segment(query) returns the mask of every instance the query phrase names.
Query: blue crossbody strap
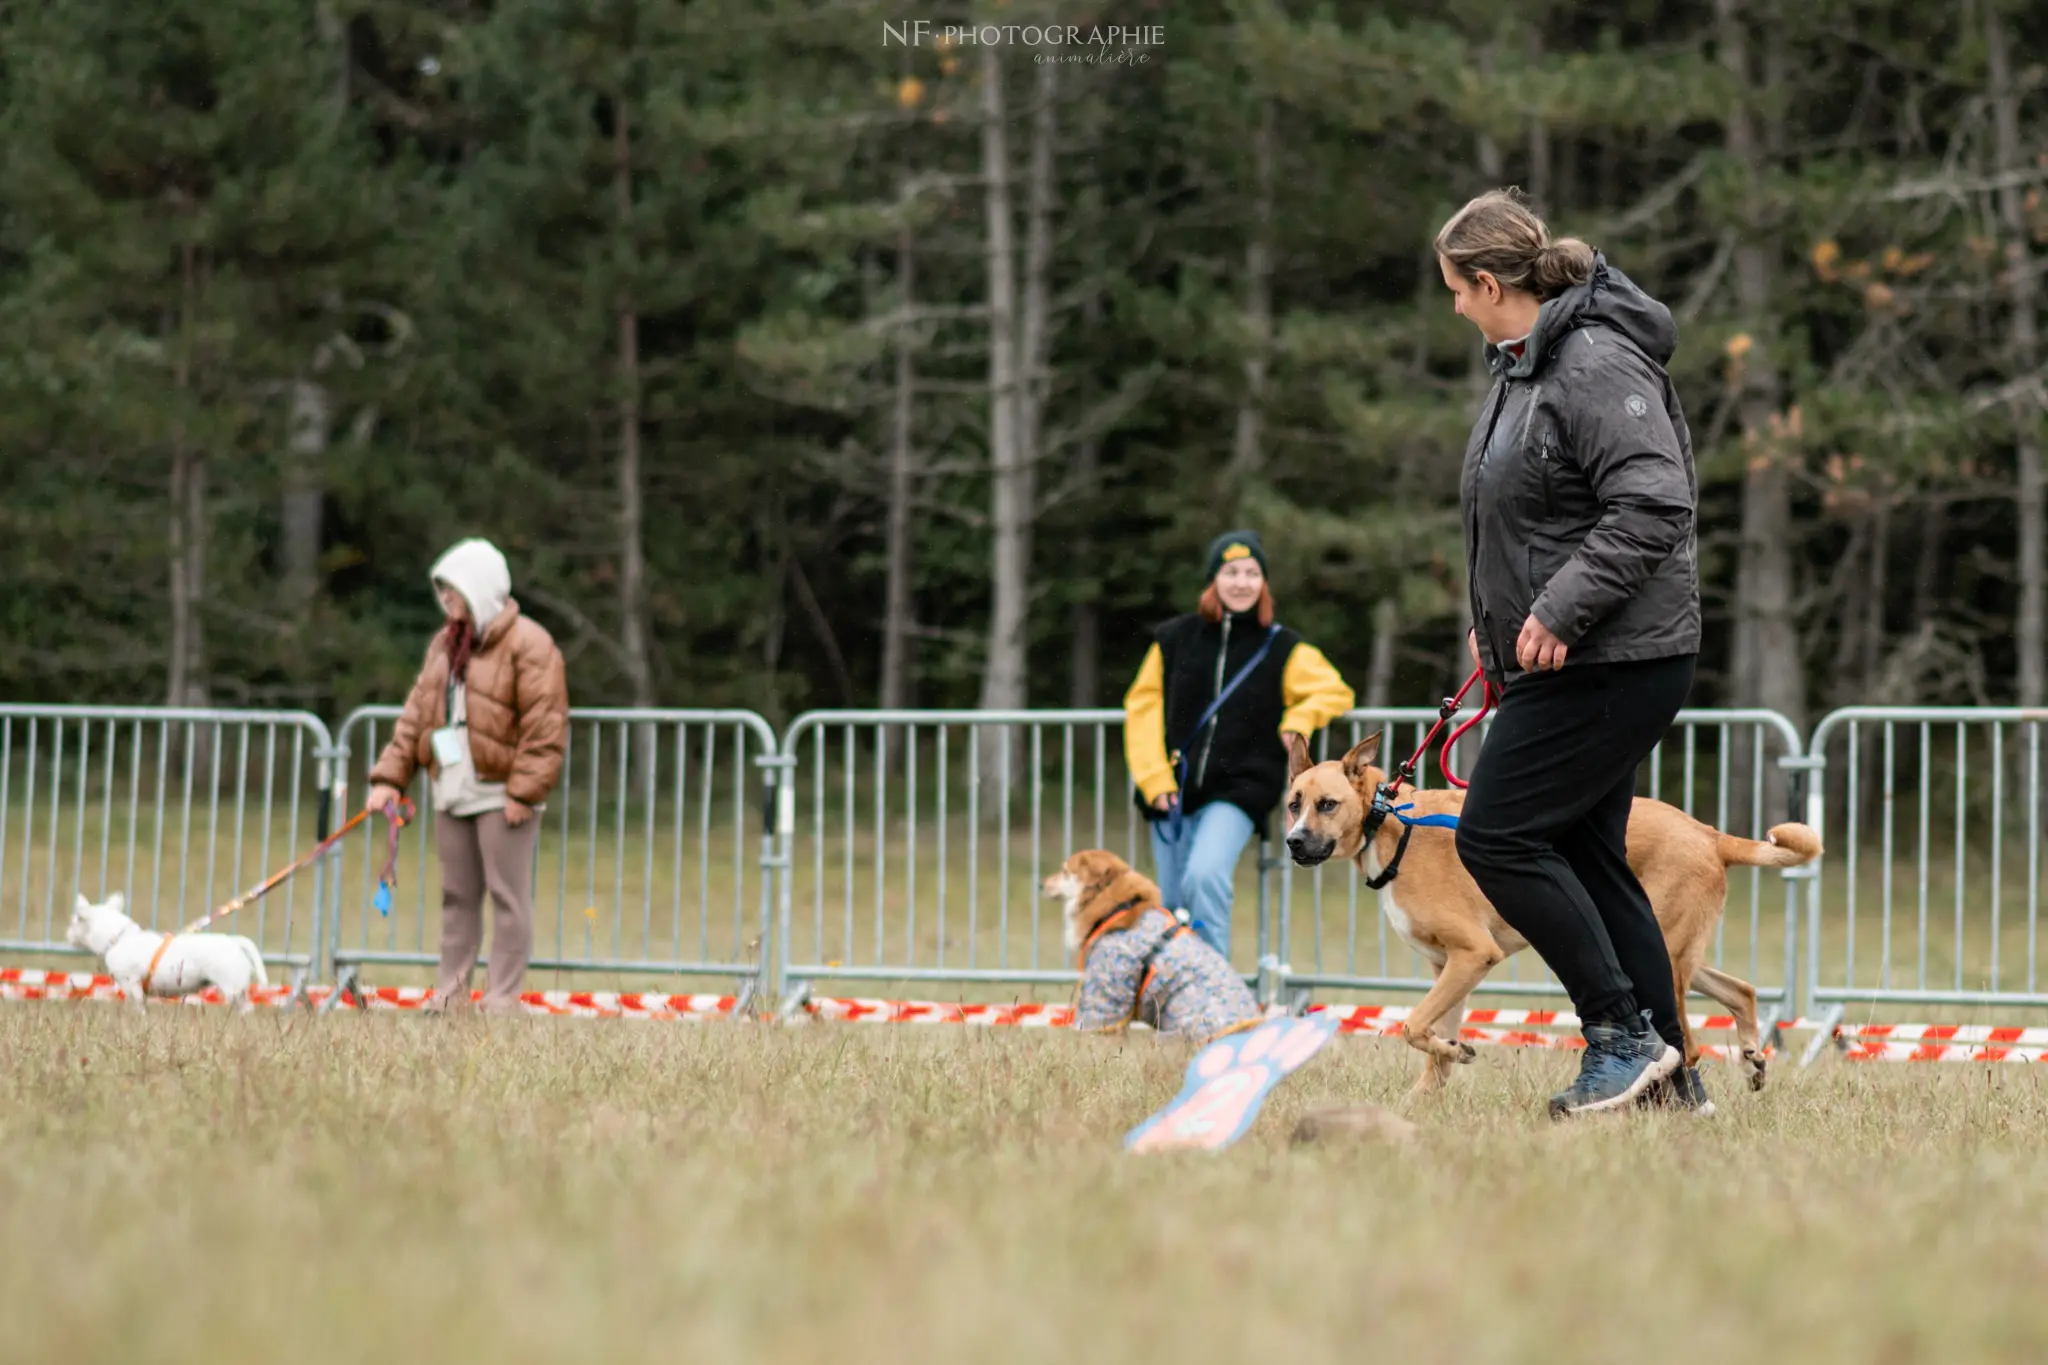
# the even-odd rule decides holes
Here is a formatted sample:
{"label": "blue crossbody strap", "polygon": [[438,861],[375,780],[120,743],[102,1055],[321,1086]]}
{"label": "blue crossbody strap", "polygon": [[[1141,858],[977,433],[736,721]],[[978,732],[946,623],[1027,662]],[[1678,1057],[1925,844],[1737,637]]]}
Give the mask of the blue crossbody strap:
{"label": "blue crossbody strap", "polygon": [[1276,621],[1269,629],[1258,649],[1240,670],[1233,676],[1196,722],[1185,742],[1177,748],[1180,756],[1176,764],[1176,792],[1169,809],[1169,825],[1168,842],[1176,844],[1180,841],[1183,818],[1180,796],[1186,792],[1187,772],[1187,751],[1229,698],[1266,657],[1282,627]]}

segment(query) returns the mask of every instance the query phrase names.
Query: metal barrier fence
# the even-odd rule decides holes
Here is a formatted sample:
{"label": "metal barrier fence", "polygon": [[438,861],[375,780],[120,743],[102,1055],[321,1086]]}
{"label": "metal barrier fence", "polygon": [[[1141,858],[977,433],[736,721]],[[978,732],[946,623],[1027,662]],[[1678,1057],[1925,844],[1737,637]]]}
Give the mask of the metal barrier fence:
{"label": "metal barrier fence", "polygon": [[[1725,831],[1759,839],[1770,826],[1803,816],[1803,747],[1796,729],[1776,711],[1688,710],[1678,715],[1671,733],[1639,770],[1638,795],[1663,800]],[[1279,961],[1266,965],[1280,989],[1426,992],[1433,985],[1433,969],[1393,932],[1362,875],[1350,863],[1300,870],[1289,861],[1278,879]],[[1756,985],[1759,1001],[1772,1003],[1777,1019],[1791,1018],[1798,954],[1796,881],[1809,871],[1800,868],[1766,876],[1764,868],[1733,868],[1729,875],[1729,895],[1708,963]],[[1336,758],[1377,729],[1384,733],[1377,764],[1392,768],[1413,753],[1436,718],[1434,709],[1348,713],[1316,738],[1317,758]],[[1532,951],[1523,951],[1493,970],[1476,993],[1524,996],[1562,995],[1562,987]],[[1465,777],[1491,723],[1460,745],[1452,770]],[[1435,751],[1416,776],[1419,787],[1443,786]]]}
{"label": "metal barrier fence", "polygon": [[2043,821],[2043,729],[2048,712],[2015,709],[1854,707],[1828,714],[1817,726],[1808,749],[1815,772],[1806,819],[1826,838],[1825,874],[1809,881],[1807,911],[1807,1008],[1827,1008],[1824,1023],[1838,1022],[1850,1002],[2048,1008],[2048,988],[2039,957]]}
{"label": "metal barrier fence", "polygon": [[[1076,848],[1103,846],[1149,869],[1149,834],[1134,802],[1122,752],[1120,709],[1052,711],[816,711],[795,718],[779,749],[785,772],[778,823],[785,858],[776,931],[785,1008],[793,1008],[817,980],[1067,987],[1078,979],[1064,941],[1061,908],[1043,897],[1040,883]],[[1257,913],[1233,916],[1233,935],[1254,934],[1259,956],[1267,954],[1267,879],[1255,871]]]}
{"label": "metal barrier fence", "polygon": [[[562,777],[537,818],[543,823],[535,855],[533,970],[612,974],[627,989],[636,977],[732,976],[748,998],[765,986],[776,857],[771,797],[777,772],[775,735],[764,719],[749,711],[592,709],[572,708]],[[388,844],[385,822],[370,821],[335,852],[328,965],[347,983],[365,965],[431,968],[438,963],[440,871],[431,798],[416,794],[420,817],[404,836],[396,891],[388,917],[371,907]],[[399,708],[373,707],[353,711],[340,729],[337,806],[349,810],[350,777],[360,800]]]}
{"label": "metal barrier fence", "polygon": [[[0,952],[84,956],[64,939],[76,894],[97,902],[122,892],[129,916],[151,930],[176,930],[241,893],[327,834],[332,752],[328,727],[305,712],[65,706],[0,705]],[[221,930],[251,937],[268,963],[289,968],[301,989],[315,964],[321,938],[325,865],[315,865],[308,885],[295,878],[221,924]]]}
{"label": "metal barrier fence", "polygon": [[[782,737],[748,710],[575,710],[562,782],[546,806],[536,864],[535,969],[633,977],[726,976],[791,1000],[817,981],[1066,989],[1076,979],[1056,905],[1042,898],[1039,882],[1075,847],[1108,846],[1149,871],[1149,840],[1122,761],[1121,711],[832,711],[800,715]],[[1752,981],[1780,1015],[1865,1003],[2048,1007],[2040,954],[2044,712],[1978,708],[1848,708],[1821,720],[1809,745],[1775,712],[1687,711],[1644,770],[1641,791],[1750,838],[1792,814],[1819,828],[1829,848],[1821,866],[1778,874],[1736,868],[1711,962]],[[0,705],[0,952],[79,956],[63,939],[72,896],[124,892],[139,923],[173,929],[228,900],[313,844],[346,815],[397,710],[368,707],[349,716],[334,743],[320,718],[304,712]],[[385,835],[378,821],[226,924],[304,981],[380,964],[428,969],[437,961],[439,870],[430,800],[420,799],[422,820],[407,832],[390,916],[370,908]],[[1297,870],[1279,852],[1277,822],[1239,867],[1233,960],[1270,998],[1282,991],[1426,990],[1429,968],[1394,935],[1350,866]],[[1320,755],[1335,756],[1375,727],[1387,732],[1382,765],[1406,756],[1435,717],[1430,710],[1349,713],[1316,740]],[[1526,952],[1498,968],[1482,989],[1496,995],[1555,995],[1557,982]]]}
{"label": "metal barrier fence", "polygon": [[[1043,900],[1039,881],[1077,847],[1106,847],[1150,871],[1149,835],[1135,805],[1122,753],[1121,710],[994,712],[821,711],[800,716],[784,735],[780,759],[787,769],[778,822],[786,857],[776,934],[785,1009],[795,1006],[818,980],[1065,987],[1076,981],[1057,906]],[[1232,957],[1242,970],[1247,936],[1264,997],[1286,990],[1426,991],[1433,977],[1420,956],[1396,939],[1353,866],[1298,870],[1279,852],[1279,826],[1272,819],[1239,868]],[[1643,794],[1664,799],[1721,828],[1759,838],[1768,827],[1803,812],[1800,736],[1782,716],[1767,711],[1687,711],[1644,769]],[[1756,983],[1761,998],[1789,1017],[1799,947],[1795,879],[1736,868],[1710,963]],[[1411,753],[1436,718],[1434,709],[1350,712],[1317,738],[1318,756],[1335,758],[1374,729],[1384,730],[1383,767]],[[1562,990],[1531,952],[1499,967],[1481,989],[1493,995],[1556,995]],[[1461,765],[1483,744],[1484,729],[1461,745]]]}

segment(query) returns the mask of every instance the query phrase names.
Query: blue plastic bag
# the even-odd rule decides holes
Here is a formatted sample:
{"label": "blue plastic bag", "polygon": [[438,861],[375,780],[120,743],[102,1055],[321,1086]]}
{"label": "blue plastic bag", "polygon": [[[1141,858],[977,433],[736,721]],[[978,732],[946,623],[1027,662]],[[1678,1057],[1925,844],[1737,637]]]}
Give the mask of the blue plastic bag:
{"label": "blue plastic bag", "polygon": [[392,908],[393,902],[391,885],[387,882],[380,882],[373,896],[373,906],[379,912],[380,916],[388,917]]}

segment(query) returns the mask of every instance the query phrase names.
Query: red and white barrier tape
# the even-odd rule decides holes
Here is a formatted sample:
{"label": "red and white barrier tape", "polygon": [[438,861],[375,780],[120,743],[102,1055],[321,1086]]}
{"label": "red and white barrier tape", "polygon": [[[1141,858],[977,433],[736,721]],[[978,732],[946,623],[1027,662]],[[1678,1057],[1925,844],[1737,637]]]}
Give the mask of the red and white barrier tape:
{"label": "red and white barrier tape", "polygon": [[1070,1006],[1026,1002],[1011,1005],[949,1003],[825,997],[808,1000],[806,1008],[816,1018],[840,1022],[954,1024],[1055,1028],[1071,1027],[1074,1011]]}
{"label": "red and white barrier tape", "polygon": [[[1845,1059],[1852,1061],[2048,1063],[2048,1027],[1909,1024],[1844,1024],[1834,1029]],[[1073,1023],[1071,1006],[1045,1003],[983,1004],[816,996],[805,1003],[806,1014],[823,1021],[845,1022],[978,1025],[992,1027],[1067,1028]],[[738,999],[729,995],[562,991],[525,992],[520,1001],[529,1015],[681,1021],[734,1015]],[[1459,1032],[1461,1040],[1491,1046],[1579,1049],[1584,1041],[1577,1034],[1534,1031],[1578,1028],[1577,1015],[1564,1010],[1468,1009]],[[0,1000],[80,1000],[119,1002],[125,998],[111,976],[0,967]],[[1310,1011],[1337,1014],[1341,1032],[1397,1038],[1413,1005],[1311,1005]],[[361,987],[362,1005],[348,996],[334,1003],[341,1008],[417,1012],[432,995],[428,987]],[[1730,1015],[1694,1015],[1688,1021],[1695,1032],[1733,1032],[1735,1021]],[[253,989],[250,997],[260,1007],[279,1008],[291,1003],[288,986]],[[216,988],[153,1003],[220,1006],[226,1002]],[[309,988],[307,1001],[317,1007],[333,993],[329,986]],[[1702,1054],[1725,1059],[1736,1055],[1732,1047],[1708,1045]],[[1801,1018],[1780,1027],[1809,1032],[1820,1024]]]}
{"label": "red and white barrier tape", "polygon": [[1842,1056],[1849,1061],[2024,1063],[2048,1063],[2048,1047],[2012,1047],[1996,1045],[1887,1042],[1853,1042],[1843,1038],[1848,1045]]}
{"label": "red and white barrier tape", "polygon": [[[1849,1060],[1931,1061],[2048,1061],[2048,1028],[2012,1028],[1900,1024],[1838,1027]],[[844,1022],[947,1024],[1060,1028],[1072,1026],[1073,1011],[1069,1006],[1042,1004],[985,1005],[858,998],[816,997],[806,1002],[806,1012],[818,1019]],[[1490,1046],[1580,1049],[1585,1045],[1578,1034],[1535,1031],[1548,1028],[1576,1029],[1580,1023],[1574,1012],[1558,1010],[1469,1009],[1460,1030],[1461,1040]],[[1341,1032],[1381,1037],[1398,1037],[1413,1005],[1353,1006],[1311,1005],[1310,1011],[1337,1013]],[[1736,1026],[1732,1015],[1692,1015],[1688,1020],[1695,1033],[1730,1033]],[[1740,1053],[1730,1044],[1702,1045],[1703,1056],[1733,1061]],[[1786,1030],[1813,1031],[1820,1023],[1802,1018],[1781,1026]],[[2034,1049],[2009,1044],[2037,1042],[2045,1045]],[[2005,1045],[1969,1047],[1969,1043]]]}
{"label": "red and white barrier tape", "polygon": [[[1502,1026],[1578,1028],[1581,1020],[1571,1011],[1472,1008],[1465,1011],[1464,1026],[1479,1028]],[[1310,1005],[1309,1012],[1332,1012],[1340,1018],[1340,1031],[1389,1031],[1375,1026],[1404,1021],[1412,1015],[1414,1007],[1405,1005],[1373,1006]],[[1688,1022],[1694,1031],[1733,1032],[1736,1020],[1730,1015],[1691,1015]],[[1810,1030],[1819,1026],[1813,1021],[1794,1020],[1783,1028]]]}
{"label": "red and white barrier tape", "polygon": [[[661,1020],[709,1018],[733,1014],[737,997],[705,994],[539,991],[523,993],[520,1001],[528,1014],[556,1016]],[[27,969],[0,968],[0,1000],[81,1000],[120,1002],[126,998],[110,976]],[[425,987],[358,988],[369,1011],[416,1011],[424,1007],[433,992]],[[291,1001],[289,987],[277,985],[251,989],[251,1000],[260,1007],[283,1007]],[[173,999],[152,1002],[191,1006],[220,1005],[227,1003],[217,987]],[[332,987],[309,988],[306,999],[319,1006],[332,994]],[[336,1006],[346,1009],[362,1008],[345,996]],[[482,999],[480,991],[471,991],[472,1001]]]}
{"label": "red and white barrier tape", "polygon": [[1848,1041],[1896,1043],[1991,1044],[2009,1047],[2022,1045],[2048,1046],[2048,1027],[2000,1027],[1981,1025],[1865,1024],[1859,1025],[1843,1024],[1836,1029],[1837,1036]]}

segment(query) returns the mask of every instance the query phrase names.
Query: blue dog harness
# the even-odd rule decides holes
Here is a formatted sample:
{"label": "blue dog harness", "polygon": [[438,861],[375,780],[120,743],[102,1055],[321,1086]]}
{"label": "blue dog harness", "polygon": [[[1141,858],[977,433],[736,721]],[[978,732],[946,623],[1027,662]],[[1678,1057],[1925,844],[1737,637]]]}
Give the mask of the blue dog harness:
{"label": "blue dog harness", "polygon": [[1414,808],[1414,802],[1393,806],[1386,785],[1376,790],[1367,822],[1366,839],[1370,839],[1387,817],[1391,816],[1404,827],[1392,859],[1378,876],[1367,879],[1366,885],[1377,892],[1396,878],[1414,827],[1457,829],[1459,822],[1458,816],[1449,814],[1429,814],[1421,816],[1410,816],[1406,813]]}

